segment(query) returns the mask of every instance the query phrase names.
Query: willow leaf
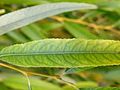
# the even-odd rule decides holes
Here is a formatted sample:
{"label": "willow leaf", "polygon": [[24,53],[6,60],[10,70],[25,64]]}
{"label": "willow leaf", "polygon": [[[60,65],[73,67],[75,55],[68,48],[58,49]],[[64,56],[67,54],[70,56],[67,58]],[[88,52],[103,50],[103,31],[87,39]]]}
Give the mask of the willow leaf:
{"label": "willow leaf", "polygon": [[[90,81],[81,81],[79,82],[78,82],[74,85],[78,88],[80,88],[79,90],[83,90],[81,88],[95,88],[98,87],[98,84],[94,82]],[[67,85],[63,87],[63,90],[76,90],[72,87]]]}
{"label": "willow leaf", "polygon": [[[25,78],[20,75],[14,75],[10,76],[12,75],[8,75],[7,74],[8,78],[5,78],[3,82],[6,86],[12,88],[12,90],[28,90],[27,82]],[[40,79],[35,77],[31,77],[30,80],[32,88],[32,90],[63,90],[58,86],[53,84],[46,81],[40,80]],[[0,87],[0,90],[7,90],[5,89],[1,89]]]}
{"label": "willow leaf", "polygon": [[80,67],[78,68],[72,68],[68,69],[63,73],[66,74],[76,73],[84,71],[95,68],[93,67]]}
{"label": "willow leaf", "polygon": [[97,7],[94,5],[82,3],[78,4],[80,3],[55,3],[53,4],[47,4],[34,6],[26,8],[16,11],[10,13],[2,16],[0,18],[0,35],[1,35],[10,31],[21,27],[27,25],[36,21],[39,20],[43,19],[47,17],[62,13],[68,11],[83,9],[94,9]]}
{"label": "willow leaf", "polygon": [[72,39],[46,39],[42,40],[34,41],[23,44],[19,44],[8,47],[5,48],[1,50],[0,55],[0,60],[9,63],[19,66],[26,67],[61,67],[65,68],[84,67],[90,67],[105,66],[116,65],[120,65],[120,41],[108,40],[90,40]]}
{"label": "willow leaf", "polygon": [[88,39],[98,39],[98,37],[90,32],[89,31],[87,28],[81,25],[70,22],[64,22],[64,25],[67,31],[73,35],[73,36],[77,38]]}
{"label": "willow leaf", "polygon": [[38,4],[47,3],[47,1],[45,0],[0,0],[0,4],[24,4],[31,5]]}

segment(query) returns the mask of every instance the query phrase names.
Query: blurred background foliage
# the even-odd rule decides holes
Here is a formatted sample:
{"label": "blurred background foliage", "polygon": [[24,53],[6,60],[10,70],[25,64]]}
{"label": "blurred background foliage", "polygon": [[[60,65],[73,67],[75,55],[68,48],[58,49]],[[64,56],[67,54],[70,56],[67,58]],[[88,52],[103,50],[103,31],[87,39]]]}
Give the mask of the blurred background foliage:
{"label": "blurred background foliage", "polygon": [[[120,40],[120,0],[0,0],[0,15],[2,15],[19,9],[39,4],[41,4],[59,2],[68,2],[89,3],[96,4],[99,8],[96,10],[87,10],[68,12],[52,17],[47,18],[43,20],[21,28],[18,30],[13,31],[1,36],[0,37],[0,49],[7,46],[19,43],[23,43],[35,40],[43,39],[48,38],[70,38],[91,39],[103,39]],[[76,83],[76,86],[80,88],[89,87],[120,87],[120,67],[118,66],[113,66],[111,67],[103,67],[82,71],[80,72],[79,70],[74,73],[70,73],[64,76],[63,80],[71,82]],[[24,76],[22,76],[16,72],[12,70],[6,69],[2,67],[0,67],[0,90],[27,90],[27,82]],[[30,78],[33,90],[74,90],[73,88],[69,86],[62,82],[55,80],[51,78],[40,77],[34,76],[30,76]],[[33,68],[26,68],[28,69],[22,68],[23,70],[30,71],[35,71],[33,72],[48,74],[53,75],[61,73],[65,70],[62,69],[56,69],[38,68],[37,70]]]}

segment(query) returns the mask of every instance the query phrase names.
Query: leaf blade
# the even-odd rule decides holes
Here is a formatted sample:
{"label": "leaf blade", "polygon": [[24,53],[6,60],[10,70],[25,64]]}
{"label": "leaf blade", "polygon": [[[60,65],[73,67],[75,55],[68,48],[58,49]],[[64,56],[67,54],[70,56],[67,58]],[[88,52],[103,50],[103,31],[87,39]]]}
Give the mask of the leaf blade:
{"label": "leaf blade", "polygon": [[36,21],[39,20],[43,19],[47,17],[59,14],[64,12],[76,10],[83,9],[93,9],[98,8],[94,5],[82,3],[81,4],[75,3],[53,3],[55,4],[50,4],[38,5],[31,7],[30,7],[16,11],[9,13],[0,17],[0,35],[4,34],[10,31],[21,27],[27,25]]}
{"label": "leaf blade", "polygon": [[86,67],[90,67],[107,66],[116,65],[120,65],[120,59],[119,54],[120,48],[120,43],[119,41],[109,40],[89,40],[71,39],[43,39],[45,40],[40,40],[27,43],[24,44],[20,44],[8,47],[1,50],[0,55],[0,59],[5,62],[13,64],[18,66],[27,67],[58,67],[67,68]]}
{"label": "leaf blade", "polygon": [[64,25],[67,31],[72,34],[75,38],[88,39],[100,39],[98,37],[90,32],[89,32],[87,28],[81,25],[70,22],[64,22]]}
{"label": "leaf blade", "polygon": [[[18,90],[27,90],[28,89],[27,84],[26,78],[25,78],[20,75],[8,75],[8,78],[5,78],[3,82],[5,85],[13,89]],[[58,86],[53,84],[46,81],[41,80],[38,78],[34,77],[30,77],[31,84],[32,86],[32,90],[63,90]]]}

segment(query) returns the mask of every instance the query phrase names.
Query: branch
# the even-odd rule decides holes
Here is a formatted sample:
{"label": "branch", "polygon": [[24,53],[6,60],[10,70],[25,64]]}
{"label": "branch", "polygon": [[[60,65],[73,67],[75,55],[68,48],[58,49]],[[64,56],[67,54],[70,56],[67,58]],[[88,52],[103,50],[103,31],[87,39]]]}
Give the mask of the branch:
{"label": "branch", "polygon": [[69,22],[73,22],[79,24],[81,24],[87,26],[96,30],[106,30],[110,31],[119,36],[120,36],[120,32],[118,30],[114,29],[112,25],[107,26],[101,25],[97,25],[93,23],[89,23],[85,21],[78,19],[73,19],[62,17],[56,16],[55,16],[51,17],[51,18],[56,20],[60,22],[69,21]]}
{"label": "branch", "polygon": [[44,74],[33,72],[24,71],[15,67],[2,63],[0,63],[0,67],[1,66],[14,70],[17,71],[21,73],[25,76],[26,76],[26,77],[28,81],[28,86],[29,90],[32,90],[29,78],[28,76],[32,75],[45,77],[54,79],[55,80],[59,82],[67,85],[72,87],[76,90],[80,90],[77,88],[78,87],[73,84],[62,80],[61,81],[61,76],[57,75],[55,75],[53,76]]}

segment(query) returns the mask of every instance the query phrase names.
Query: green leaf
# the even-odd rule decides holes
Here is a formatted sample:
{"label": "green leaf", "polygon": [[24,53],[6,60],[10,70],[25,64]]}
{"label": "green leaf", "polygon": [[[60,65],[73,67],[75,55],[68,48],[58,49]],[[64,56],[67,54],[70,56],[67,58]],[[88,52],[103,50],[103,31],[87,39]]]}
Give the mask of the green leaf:
{"label": "green leaf", "polygon": [[97,7],[94,5],[82,3],[78,4],[80,3],[55,3],[53,4],[49,4],[39,5],[31,7],[29,7],[16,11],[10,13],[2,16],[0,18],[0,35],[4,34],[12,30],[17,29],[21,27],[29,24],[34,22],[38,20],[44,19],[44,18],[59,14],[64,12],[76,10],[83,9],[94,9]]}
{"label": "green leaf", "polygon": [[109,71],[106,75],[105,73],[105,78],[109,79],[107,80],[111,80],[115,81],[120,82],[120,69],[116,70],[114,70],[110,72]]}
{"label": "green leaf", "polygon": [[59,28],[64,26],[63,25],[62,23],[52,22],[46,22],[44,23],[40,23],[40,25],[39,26],[46,31],[54,30]]}
{"label": "green leaf", "polygon": [[81,25],[70,22],[64,22],[64,25],[67,31],[73,35],[73,36],[77,38],[88,39],[97,39],[99,38],[87,30],[87,28]]}
{"label": "green leaf", "polygon": [[27,37],[31,40],[38,40],[42,38],[40,37],[38,32],[35,31],[37,30],[30,27],[33,25],[29,25],[29,26],[22,27],[21,29],[22,33],[24,33],[26,36]]}
{"label": "green leaf", "polygon": [[47,1],[43,0],[0,0],[0,4],[23,4],[32,5],[36,4],[47,3]]}
{"label": "green leaf", "polygon": [[25,36],[20,33],[15,31],[11,31],[13,32],[8,32],[7,35],[8,36],[14,40],[18,42],[27,42],[28,40],[24,37]]}
{"label": "green leaf", "polygon": [[0,45],[0,50],[4,48],[5,46],[4,45]]}
{"label": "green leaf", "polygon": [[[87,67],[73,68],[67,69],[65,72],[65,74],[78,73],[84,71],[94,72],[99,73],[105,74],[105,75],[110,72],[115,71],[120,69],[120,66],[116,65],[118,66],[108,66],[94,67]],[[117,78],[116,76],[115,78]],[[118,78],[118,80],[119,80],[119,79]]]}
{"label": "green leaf", "polygon": [[[82,82],[78,82],[74,85],[78,88],[84,88],[94,87],[98,87],[97,83],[89,81],[83,81]],[[65,90],[76,90],[72,87],[67,85],[62,88]],[[82,89],[80,89],[80,90],[81,90]]]}
{"label": "green leaf", "polygon": [[66,70],[65,73],[66,74],[77,73],[88,70],[93,68],[95,67],[80,67],[78,68],[71,68]]}
{"label": "green leaf", "polygon": [[9,88],[2,83],[0,83],[0,90],[11,90]]}
{"label": "green leaf", "polygon": [[0,55],[0,60],[9,63],[19,66],[26,67],[61,67],[65,68],[84,67],[90,67],[105,66],[116,65],[120,65],[120,55],[119,57],[120,51],[120,41],[108,40],[90,40],[72,39],[43,39],[45,40],[40,40],[27,43],[23,44],[19,44],[8,47],[1,50]]}
{"label": "green leaf", "polygon": [[32,29],[37,33],[40,38],[47,38],[47,36],[45,32],[43,31],[45,30],[38,25],[36,24],[32,24],[30,25],[31,29]]}
{"label": "green leaf", "polygon": [[107,75],[105,74],[107,74],[113,71],[119,70],[120,68],[119,64],[118,66],[108,66],[96,67],[86,70],[86,71],[99,73]]}
{"label": "green leaf", "polygon": [[[16,90],[27,90],[28,88],[27,82],[26,78],[23,77],[19,75],[11,75],[13,76],[8,76],[8,78],[4,79],[3,82],[5,85],[11,88],[13,89],[11,90],[15,89]],[[43,81],[38,78],[34,77],[30,77],[30,79],[32,90],[63,90],[58,86],[53,84],[46,81]]]}

